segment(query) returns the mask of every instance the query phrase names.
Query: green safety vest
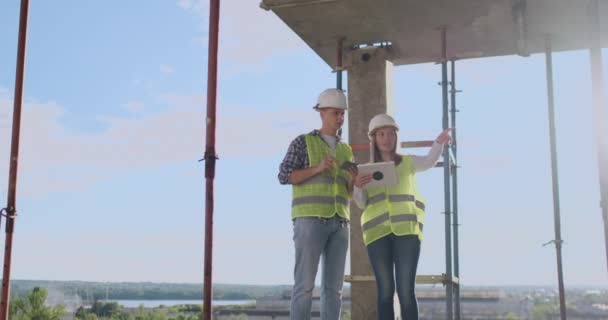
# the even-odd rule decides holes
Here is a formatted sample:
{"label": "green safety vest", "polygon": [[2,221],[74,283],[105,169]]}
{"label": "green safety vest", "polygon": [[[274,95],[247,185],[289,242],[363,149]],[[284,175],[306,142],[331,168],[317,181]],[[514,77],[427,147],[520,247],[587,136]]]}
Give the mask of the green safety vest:
{"label": "green safety vest", "polygon": [[361,218],[364,243],[368,245],[374,241],[392,233],[399,236],[404,235],[417,235],[422,241],[422,232],[424,220],[424,210],[425,206],[424,199],[419,195],[417,191],[413,161],[411,156],[402,156],[402,162],[397,166],[398,180],[398,184],[390,187],[371,187],[367,189],[367,204]]}
{"label": "green safety vest", "polygon": [[[292,210],[292,218],[303,217],[319,217],[328,218],[332,217],[336,214],[343,218],[350,219],[349,202],[350,195],[349,190],[350,173],[346,170],[339,168],[345,161],[352,161],[353,156],[351,147],[347,144],[339,141],[336,146],[336,150],[335,157],[337,161],[336,167],[331,171],[326,170],[297,185],[293,185]],[[331,151],[328,145],[320,136],[306,133],[305,138],[310,168],[316,166],[327,156],[331,155]]]}

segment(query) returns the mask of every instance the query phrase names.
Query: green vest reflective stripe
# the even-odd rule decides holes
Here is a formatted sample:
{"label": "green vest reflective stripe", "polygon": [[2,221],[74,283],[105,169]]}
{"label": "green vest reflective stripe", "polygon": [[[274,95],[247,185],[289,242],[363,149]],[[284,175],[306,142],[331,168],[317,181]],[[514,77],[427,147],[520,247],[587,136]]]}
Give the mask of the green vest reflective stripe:
{"label": "green vest reflective stripe", "polygon": [[[352,161],[353,156],[351,147],[347,143],[339,142],[336,146],[336,152],[334,156],[337,160],[336,168],[330,172],[325,171],[297,185],[293,185],[292,208],[292,218],[313,216],[318,217],[330,218],[336,214],[343,218],[350,219],[349,204],[350,195],[348,191],[348,187],[350,179],[350,172],[339,168],[346,161]],[[306,134],[305,139],[310,167],[316,166],[327,156],[331,155],[331,150],[325,141],[319,135]]]}
{"label": "green vest reflective stripe", "polygon": [[424,221],[424,215],[425,203],[423,198],[418,194],[415,177],[415,173],[411,156],[402,156],[402,162],[397,166],[398,178],[398,185],[390,187],[373,187],[367,189],[367,203],[361,219],[364,243],[368,245],[374,241],[392,233],[396,235],[417,235],[422,241],[422,233]]}

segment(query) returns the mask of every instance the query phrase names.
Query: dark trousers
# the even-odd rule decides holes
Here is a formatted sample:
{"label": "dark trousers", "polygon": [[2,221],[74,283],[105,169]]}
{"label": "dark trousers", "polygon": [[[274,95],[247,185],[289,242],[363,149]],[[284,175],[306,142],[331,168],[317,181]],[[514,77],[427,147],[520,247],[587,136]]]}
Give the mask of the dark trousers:
{"label": "dark trousers", "polygon": [[396,286],[398,296],[401,307],[401,318],[404,320],[418,320],[418,308],[415,293],[415,283],[417,267],[420,253],[420,239],[415,235],[396,236],[393,233],[373,242],[367,246],[368,253],[376,279],[377,289],[378,294],[377,298],[378,320],[395,320],[393,304],[394,295]]}

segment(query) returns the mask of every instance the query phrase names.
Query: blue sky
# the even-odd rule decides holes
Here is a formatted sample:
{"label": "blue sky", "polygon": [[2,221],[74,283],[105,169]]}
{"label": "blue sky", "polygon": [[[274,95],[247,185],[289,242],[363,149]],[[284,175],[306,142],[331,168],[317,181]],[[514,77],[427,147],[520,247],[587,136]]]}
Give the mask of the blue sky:
{"label": "blue sky", "polygon": [[[197,282],[203,281],[204,165],[198,162],[204,151],[204,124],[207,54],[207,10],[205,1],[175,0],[146,2],[107,1],[102,3],[75,1],[31,2],[18,195],[18,211],[13,256],[13,279]],[[277,184],[277,168],[291,139],[320,125],[311,107],[320,91],[336,83],[330,69],[273,14],[259,9],[257,1],[223,1],[222,6],[218,109],[218,154],[215,221],[214,280],[222,283],[291,284],[293,258],[289,187]],[[541,245],[553,239],[553,226],[544,57],[538,54],[529,58],[509,57],[470,60],[458,62],[458,108],[460,173],[461,269],[463,282],[472,285],[554,285],[556,280],[554,247]],[[608,284],[600,209],[588,51],[554,54],[557,130],[566,286]],[[395,67],[393,77],[395,115],[401,126],[400,140],[433,139],[441,128],[440,67],[433,64]],[[6,194],[17,35],[19,0],[0,3],[0,142],[0,194]],[[419,184],[428,202],[425,236],[419,274],[438,274],[444,271],[442,171],[433,170],[419,175]]]}

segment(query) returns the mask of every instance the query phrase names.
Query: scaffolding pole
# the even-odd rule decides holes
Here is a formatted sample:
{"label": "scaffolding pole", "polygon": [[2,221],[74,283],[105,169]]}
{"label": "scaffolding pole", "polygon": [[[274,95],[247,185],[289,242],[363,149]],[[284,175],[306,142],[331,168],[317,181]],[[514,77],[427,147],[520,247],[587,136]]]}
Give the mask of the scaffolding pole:
{"label": "scaffolding pole", "polygon": [[562,245],[561,230],[560,211],[559,190],[558,169],[556,143],[554,101],[553,78],[552,49],[551,36],[547,35],[545,39],[546,70],[547,84],[550,143],[552,183],[554,218],[554,225],[555,239],[551,242],[555,243],[557,264],[558,282],[560,309],[560,320],[566,320],[566,309],[562,262]]}
{"label": "scaffolding pole", "polygon": [[590,50],[592,85],[595,119],[595,132],[597,148],[598,168],[600,187],[600,204],[604,226],[606,258],[607,262],[606,266],[608,269],[608,136],[608,131],[606,126],[607,112],[606,113],[603,70],[602,51],[600,35],[599,0],[591,1],[590,16],[592,26],[590,32],[591,37]]}
{"label": "scaffolding pole", "polygon": [[[457,181],[457,173],[458,169],[457,164],[457,152],[456,129],[456,93],[458,92],[456,88],[456,79],[455,62],[454,58],[451,62],[451,100],[451,112],[452,144],[451,143],[452,154],[455,160],[456,160],[452,167],[452,175],[451,179],[452,193],[453,234],[453,249],[454,271],[454,277],[460,279],[459,258],[459,235],[458,204]],[[460,297],[460,283],[454,286],[454,293],[455,299],[454,303],[456,320],[461,320]]]}
{"label": "scaffolding pole", "polygon": [[16,213],[16,198],[19,148],[24,79],[28,20],[29,0],[21,0],[18,40],[18,47],[16,71],[14,101],[13,102],[13,115],[12,130],[11,149],[9,169],[9,184],[6,208],[1,211],[5,212],[6,222],[6,233],[4,253],[4,259],[2,283],[2,291],[0,301],[0,320],[8,320],[10,297],[10,277],[11,273],[13,236]]}
{"label": "scaffolding pole", "polygon": [[[446,270],[446,274],[448,281],[446,285],[446,318],[450,320],[453,319],[453,293],[452,270],[451,221],[450,167],[451,163],[450,158],[450,151],[447,146],[443,152],[444,178],[445,234]],[[443,114],[442,121],[442,126],[444,130],[449,127],[448,84],[447,47],[447,28],[441,28],[442,76],[442,110]]]}
{"label": "scaffolding pole", "polygon": [[343,56],[343,44],[344,38],[340,37],[337,42],[337,51],[336,78],[336,88],[340,90],[342,90],[343,86],[342,76],[343,68],[342,64]]}
{"label": "scaffolding pole", "polygon": [[208,61],[207,100],[206,131],[206,147],[204,156],[205,164],[206,192],[206,205],[205,224],[204,257],[203,320],[211,320],[212,306],[212,272],[213,228],[214,190],[215,164],[217,159],[215,147],[217,79],[218,49],[220,0],[210,0],[210,5]]}

